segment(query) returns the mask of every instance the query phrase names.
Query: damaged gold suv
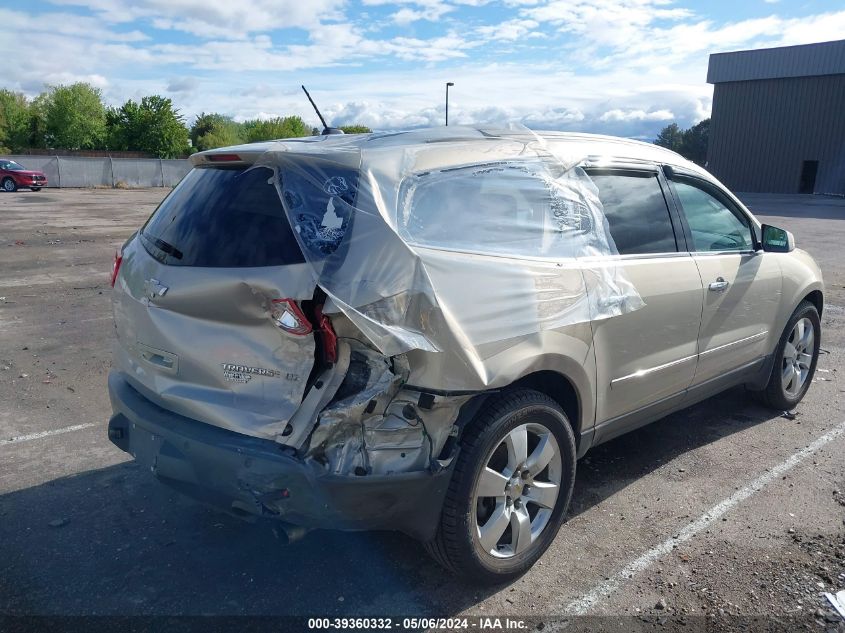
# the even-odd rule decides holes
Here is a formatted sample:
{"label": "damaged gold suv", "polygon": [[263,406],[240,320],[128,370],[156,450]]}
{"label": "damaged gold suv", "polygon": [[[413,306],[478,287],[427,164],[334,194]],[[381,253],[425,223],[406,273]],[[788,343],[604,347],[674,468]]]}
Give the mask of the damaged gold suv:
{"label": "damaged gold suv", "polygon": [[594,446],[734,385],[744,384],[772,407],[791,408],[801,400],[812,381],[819,349],[823,288],[819,268],[784,229],[759,224],[739,201],[704,170],[659,147],[606,136],[447,127],[393,134],[329,136],[238,146],[193,155],[193,169],[115,257],[112,296],[117,339],[109,387],[114,412],[108,437],[169,485],[238,515],[277,518],[292,536],[311,528],[400,530],[422,541],[440,564],[477,582],[504,582],[526,571],[551,544],[567,512],[578,458]]}

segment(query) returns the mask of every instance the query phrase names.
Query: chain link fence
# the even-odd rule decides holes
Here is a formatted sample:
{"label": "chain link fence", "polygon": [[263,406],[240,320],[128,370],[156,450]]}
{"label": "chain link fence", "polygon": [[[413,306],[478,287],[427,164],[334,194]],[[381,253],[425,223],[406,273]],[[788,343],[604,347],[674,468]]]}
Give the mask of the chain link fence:
{"label": "chain link fence", "polygon": [[186,159],[128,158],[18,155],[3,156],[18,163],[27,169],[42,171],[47,177],[49,187],[130,187],[134,188],[155,187],[174,187],[191,169],[190,161]]}

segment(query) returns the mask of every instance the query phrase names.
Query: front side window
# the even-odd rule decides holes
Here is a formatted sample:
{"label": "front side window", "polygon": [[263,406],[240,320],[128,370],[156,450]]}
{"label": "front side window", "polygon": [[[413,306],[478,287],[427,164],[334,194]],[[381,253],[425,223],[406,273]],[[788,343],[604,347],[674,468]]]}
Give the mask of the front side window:
{"label": "front side window", "polygon": [[621,255],[676,252],[677,248],[669,210],[656,174],[652,173],[622,172],[591,172],[590,175],[597,188],[610,231],[618,251]]}
{"label": "front side window", "polygon": [[750,224],[747,218],[738,211],[732,209],[725,203],[704,189],[692,180],[675,179],[674,186],[692,235],[694,248],[697,252],[730,251],[746,251],[754,249]]}

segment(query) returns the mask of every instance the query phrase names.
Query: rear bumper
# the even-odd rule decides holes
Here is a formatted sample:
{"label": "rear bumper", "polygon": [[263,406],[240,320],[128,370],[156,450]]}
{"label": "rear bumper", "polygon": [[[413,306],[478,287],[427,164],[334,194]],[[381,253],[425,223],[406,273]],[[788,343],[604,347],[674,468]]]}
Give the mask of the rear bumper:
{"label": "rear bumper", "polygon": [[434,535],[455,461],[436,474],[426,471],[389,475],[345,476],[329,474],[318,464],[301,460],[274,442],[225,430],[170,412],[149,401],[131,387],[120,372],[112,371],[108,379],[113,415],[109,423],[109,438],[120,449],[129,453],[163,482],[192,497],[238,515],[251,515],[278,519],[304,527],[355,530],[385,529],[401,531],[419,540],[430,540]]}

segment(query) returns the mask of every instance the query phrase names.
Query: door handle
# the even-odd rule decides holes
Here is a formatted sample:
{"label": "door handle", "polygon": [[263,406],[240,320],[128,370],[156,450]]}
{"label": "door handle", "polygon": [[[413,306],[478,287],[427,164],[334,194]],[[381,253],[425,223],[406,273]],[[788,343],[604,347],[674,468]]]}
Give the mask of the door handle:
{"label": "door handle", "polygon": [[726,290],[729,286],[729,282],[725,281],[722,277],[718,277],[716,281],[709,284],[708,289],[714,292],[722,292]]}

